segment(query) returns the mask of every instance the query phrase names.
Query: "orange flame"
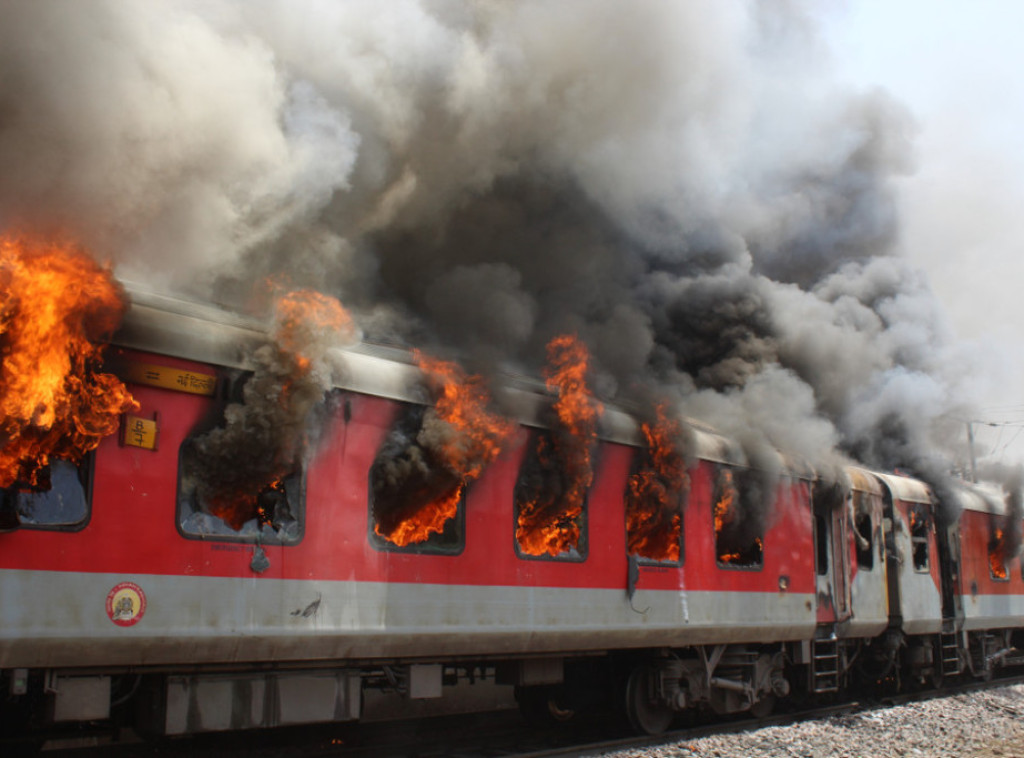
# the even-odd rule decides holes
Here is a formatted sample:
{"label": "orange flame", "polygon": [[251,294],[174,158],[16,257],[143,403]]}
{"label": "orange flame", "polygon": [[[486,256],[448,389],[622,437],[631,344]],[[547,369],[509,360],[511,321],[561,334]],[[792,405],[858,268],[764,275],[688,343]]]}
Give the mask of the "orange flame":
{"label": "orange flame", "polygon": [[643,558],[660,561],[679,561],[683,497],[689,482],[684,458],[676,445],[682,432],[678,419],[668,417],[665,404],[659,404],[656,409],[656,423],[643,423],[641,427],[647,446],[647,459],[644,466],[628,480],[626,515],[628,548],[629,552]]}
{"label": "orange flame", "polygon": [[459,483],[454,488],[422,505],[406,517],[400,520],[389,530],[383,529],[379,521],[374,528],[377,535],[400,547],[418,544],[426,541],[434,533],[441,534],[444,530],[446,524],[457,516],[458,508],[464,485]]}
{"label": "orange flame", "polygon": [[1007,578],[1008,574],[1005,558],[1005,535],[1003,529],[997,528],[989,546],[989,559],[990,569],[993,577],[1001,580]]}
{"label": "orange flame", "polygon": [[336,298],[311,290],[294,290],[281,295],[275,302],[275,324],[274,337],[281,350],[295,359],[299,372],[307,372],[310,368],[311,359],[309,355],[311,347],[317,352],[323,352],[325,335],[331,343],[341,340],[347,341],[352,340],[357,330],[351,316]]}
{"label": "orange flame", "polygon": [[0,434],[0,487],[9,487],[17,483],[36,488],[43,482],[51,456],[76,462],[118,428],[120,414],[138,407],[125,386],[113,375],[99,372],[103,347],[99,344],[116,330],[126,309],[123,293],[108,269],[99,266],[80,249],[64,243],[45,244],[10,238],[0,238]]}
{"label": "orange flame", "polygon": [[732,472],[728,469],[721,468],[716,489],[718,496],[713,507],[713,517],[715,534],[716,558],[719,563],[749,565],[759,564],[763,553],[763,539],[758,535],[749,540],[741,535],[738,506],[739,495]]}
{"label": "orange flame", "polygon": [[736,494],[732,472],[722,468],[718,485],[720,496],[713,508],[714,525],[716,540],[720,538],[723,530],[727,524],[731,524],[735,520],[734,501]]}
{"label": "orange flame", "polygon": [[473,481],[481,475],[485,467],[499,455],[515,428],[513,423],[489,410],[491,399],[480,375],[467,375],[456,363],[430,358],[419,351],[414,351],[414,359],[436,389],[437,396],[434,409],[438,417],[448,425],[451,431],[434,450],[443,464],[464,480]]}
{"label": "orange flame", "polygon": [[[258,371],[250,381],[256,389],[253,394],[272,393],[280,413],[275,418],[280,427],[275,438],[276,450],[260,450],[257,455],[243,447],[255,441],[245,438],[245,404],[234,416],[235,434],[226,436],[232,443],[218,452],[219,457],[237,460],[248,454],[261,459],[259,466],[239,467],[232,473],[231,460],[220,460],[213,475],[203,482],[202,504],[212,513],[237,530],[254,517],[262,525],[270,521],[261,505],[265,495],[283,491],[285,478],[294,472],[307,445],[305,426],[309,410],[323,398],[324,386],[312,378],[313,362],[323,354],[329,346],[343,340],[350,340],[356,332],[355,322],[337,299],[312,290],[296,290],[280,294],[275,301],[273,338],[277,348],[276,365],[273,371]],[[277,371],[287,372],[286,376],[276,376]]]}
{"label": "orange flame", "polygon": [[387,528],[378,521],[374,528],[378,535],[399,546],[417,544],[428,539],[432,533],[441,533],[449,520],[455,518],[462,493],[466,485],[479,477],[487,466],[499,455],[515,428],[513,423],[489,410],[491,398],[480,375],[468,375],[454,362],[431,358],[419,351],[414,351],[414,358],[433,388],[436,396],[435,405],[427,412],[441,423],[436,438],[432,436],[428,445],[431,456],[453,476],[438,477],[438,482],[451,481],[441,492],[421,503],[416,503],[403,513],[403,517]]}
{"label": "orange flame", "polygon": [[555,417],[551,436],[541,435],[536,452],[539,466],[546,471],[557,470],[562,486],[560,492],[544,492],[538,487],[517,489],[518,514],[516,535],[521,551],[528,555],[559,555],[578,547],[581,532],[580,521],[587,492],[593,480],[592,453],[597,437],[597,421],[603,407],[590,394],[585,383],[590,358],[586,347],[575,335],[560,335],[547,344],[549,366],[545,370],[548,388],[559,393],[553,408]]}

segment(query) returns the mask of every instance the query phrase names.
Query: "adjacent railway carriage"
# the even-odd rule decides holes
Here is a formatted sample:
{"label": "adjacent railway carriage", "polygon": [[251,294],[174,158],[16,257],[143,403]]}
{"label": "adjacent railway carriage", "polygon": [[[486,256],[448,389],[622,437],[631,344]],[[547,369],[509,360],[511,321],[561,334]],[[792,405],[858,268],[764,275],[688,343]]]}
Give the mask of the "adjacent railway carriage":
{"label": "adjacent railway carriage", "polygon": [[[118,718],[159,735],[360,718],[367,695],[379,691],[410,699],[434,699],[479,678],[514,687],[523,710],[534,715],[565,714],[601,693],[623,701],[635,727],[656,732],[683,708],[766,711],[778,697],[836,691],[853,681],[959,673],[966,665],[981,676],[1015,660],[1014,637],[1024,605],[1024,574],[998,534],[1011,532],[998,498],[964,487],[962,519],[940,525],[934,495],[918,480],[850,467],[847,487],[826,487],[810,467],[771,452],[751,467],[737,445],[692,421],[680,433],[686,453],[675,485],[662,488],[661,533],[644,533],[633,502],[645,492],[642,465],[653,444],[647,430],[620,409],[602,409],[584,498],[553,527],[566,541],[527,534],[537,495],[560,470],[545,470],[536,458],[559,443],[549,418],[553,395],[522,379],[504,383],[499,400],[512,425],[501,451],[469,484],[450,487],[449,516],[424,539],[405,541],[407,493],[392,482],[404,435],[418,434],[431,396],[406,352],[363,345],[333,354],[339,370],[316,415],[317,436],[309,454],[240,510],[210,502],[196,473],[208,451],[206,434],[247,389],[254,355],[268,338],[251,322],[219,312],[138,292],[107,363],[125,380],[139,407],[123,416],[121,429],[78,464],[52,462],[47,487],[4,492],[0,541],[0,666],[7,728]],[[411,492],[426,492],[436,485],[425,478]]]}

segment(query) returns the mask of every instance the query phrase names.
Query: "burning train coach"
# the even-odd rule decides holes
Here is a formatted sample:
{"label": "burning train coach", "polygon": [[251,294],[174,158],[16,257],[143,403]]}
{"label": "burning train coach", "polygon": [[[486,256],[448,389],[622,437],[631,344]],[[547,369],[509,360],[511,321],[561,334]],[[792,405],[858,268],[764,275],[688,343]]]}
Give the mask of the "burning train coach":
{"label": "burning train coach", "polygon": [[[24,453],[4,469],[0,543],[0,681],[5,734],[41,733],[63,724],[118,723],[148,734],[170,735],[371,717],[374,698],[404,703],[408,714],[453,692],[514,693],[524,713],[540,718],[562,716],[600,700],[622,703],[635,728],[656,733],[687,708],[765,713],[781,698],[836,692],[855,685],[912,687],[954,676],[989,677],[995,669],[1020,663],[1024,581],[1019,553],[1020,514],[997,493],[967,483],[939,497],[919,480],[852,467],[828,479],[783,454],[752,466],[736,443],[660,405],[642,419],[597,402],[586,387],[586,349],[569,334],[552,341],[544,384],[511,378],[490,387],[454,364],[415,353],[364,344],[310,347],[318,334],[345,328],[345,316],[324,300],[314,302],[308,340],[285,310],[270,329],[213,308],[135,291],[105,354],[85,356],[114,423],[73,423],[93,435],[75,452],[62,443]],[[35,399],[27,412],[4,406],[3,445],[43,443],[47,404]],[[93,318],[94,332],[113,331]]]}

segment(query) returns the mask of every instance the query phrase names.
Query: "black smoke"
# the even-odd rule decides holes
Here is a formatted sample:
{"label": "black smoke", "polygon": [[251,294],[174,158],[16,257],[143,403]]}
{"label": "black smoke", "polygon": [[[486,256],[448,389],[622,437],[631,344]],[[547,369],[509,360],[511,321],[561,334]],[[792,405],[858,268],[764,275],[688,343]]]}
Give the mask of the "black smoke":
{"label": "black smoke", "polygon": [[893,251],[900,234],[896,184],[912,167],[913,127],[905,109],[882,92],[850,89],[831,72],[812,3],[796,0],[688,2],[581,0],[553,3],[485,3],[433,0],[323,4],[278,1],[126,4],[112,1],[83,4],[3,3],[0,8],[0,227],[61,227],[119,265],[119,272],[243,307],[254,281],[280,272],[342,299],[372,340],[457,349],[483,369],[539,373],[550,337],[575,331],[594,352],[595,390],[603,399],[623,401],[655,391],[688,412],[748,440],[743,447],[775,446],[815,459],[852,454],[870,465],[943,472],[960,451],[948,424],[969,396],[972,365],[962,360],[926,281]]}

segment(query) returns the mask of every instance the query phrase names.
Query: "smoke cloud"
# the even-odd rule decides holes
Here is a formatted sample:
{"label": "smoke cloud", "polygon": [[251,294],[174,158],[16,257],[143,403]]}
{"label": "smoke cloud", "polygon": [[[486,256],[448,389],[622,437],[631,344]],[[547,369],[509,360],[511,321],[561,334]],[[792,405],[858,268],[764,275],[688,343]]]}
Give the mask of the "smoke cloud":
{"label": "smoke cloud", "polygon": [[826,450],[856,456],[871,466],[934,467],[934,451],[956,458],[949,423],[971,395],[971,357],[952,341],[926,281],[892,251],[900,233],[893,184],[913,168],[913,125],[905,110],[883,92],[846,89],[831,74],[809,0],[705,0],[697,2],[586,0],[504,3],[451,0],[188,2],[21,3],[8,0],[0,8],[0,228],[60,231],[115,262],[120,273],[229,303],[244,303],[255,279],[281,273],[342,299],[370,339],[460,350],[481,365],[537,372],[551,336],[574,331],[594,352],[596,392],[604,398],[626,400],[652,390],[741,438],[754,460],[770,445],[819,459]]}

